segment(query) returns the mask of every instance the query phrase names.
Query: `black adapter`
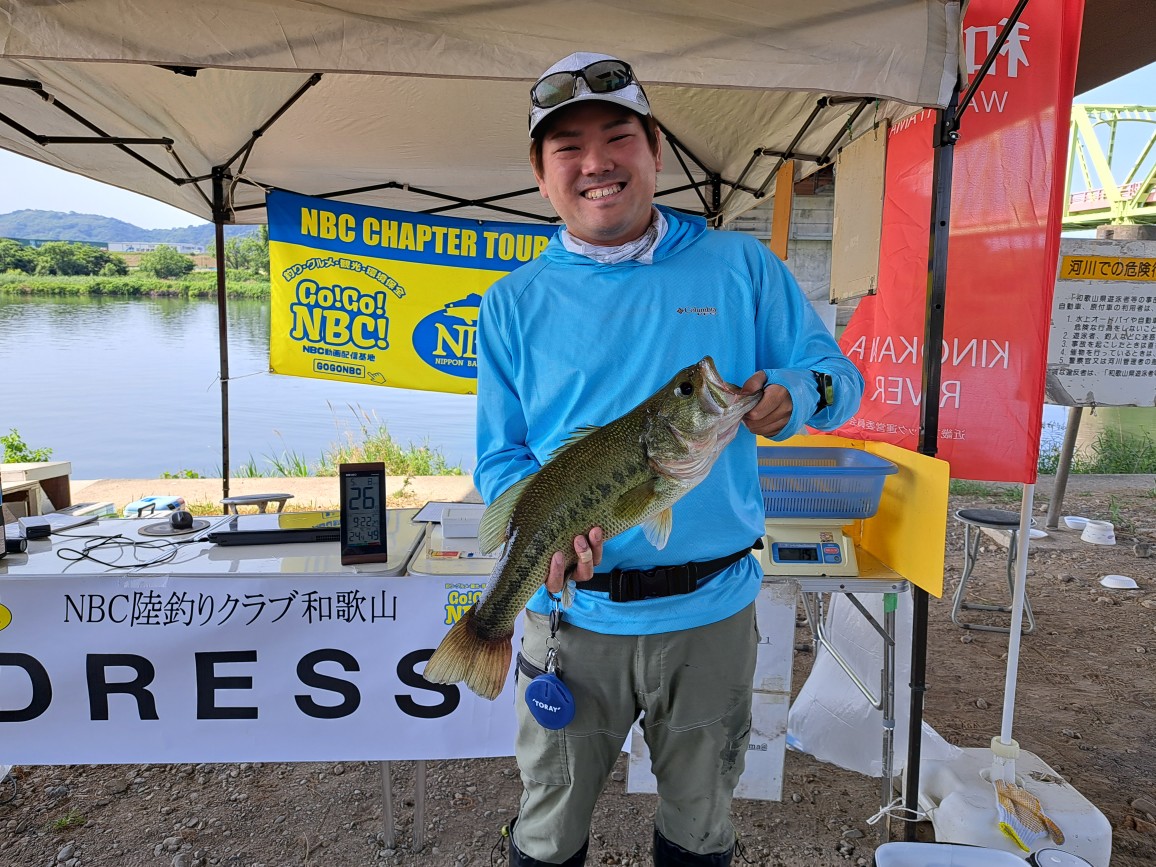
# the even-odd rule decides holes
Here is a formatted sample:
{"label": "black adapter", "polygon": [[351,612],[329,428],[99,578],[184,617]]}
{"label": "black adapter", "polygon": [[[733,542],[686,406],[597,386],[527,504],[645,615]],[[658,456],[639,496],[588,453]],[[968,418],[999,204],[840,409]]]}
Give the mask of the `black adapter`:
{"label": "black adapter", "polygon": [[46,517],[32,516],[19,518],[19,522],[28,540],[35,540],[46,539],[51,535],[52,529],[51,523]]}
{"label": "black adapter", "polygon": [[0,525],[0,534],[3,534],[3,547],[0,551],[0,558],[7,554],[21,554],[27,552],[27,541],[19,522],[14,522]]}

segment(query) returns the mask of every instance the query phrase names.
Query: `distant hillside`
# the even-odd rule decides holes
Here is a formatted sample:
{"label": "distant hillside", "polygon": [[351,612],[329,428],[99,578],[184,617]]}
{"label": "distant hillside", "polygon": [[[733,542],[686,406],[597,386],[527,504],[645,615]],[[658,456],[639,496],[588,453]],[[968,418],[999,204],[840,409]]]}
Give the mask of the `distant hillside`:
{"label": "distant hillside", "polygon": [[[45,240],[116,242],[184,243],[206,246],[214,240],[214,226],[209,222],[170,229],[144,229],[117,219],[98,215],[27,209],[0,215],[0,237]],[[226,237],[242,236],[256,232],[257,226],[225,226]]]}

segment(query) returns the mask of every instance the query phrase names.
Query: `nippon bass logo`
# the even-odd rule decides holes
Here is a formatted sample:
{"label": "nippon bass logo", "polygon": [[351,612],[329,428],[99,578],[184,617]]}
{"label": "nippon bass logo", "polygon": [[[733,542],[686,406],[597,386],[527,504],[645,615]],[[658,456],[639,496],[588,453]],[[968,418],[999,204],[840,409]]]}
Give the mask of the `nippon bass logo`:
{"label": "nippon bass logo", "polygon": [[477,373],[476,348],[477,321],[481,295],[472,293],[459,300],[453,301],[423,318],[413,330],[412,343],[415,353],[428,365],[441,372],[463,378],[476,379]]}

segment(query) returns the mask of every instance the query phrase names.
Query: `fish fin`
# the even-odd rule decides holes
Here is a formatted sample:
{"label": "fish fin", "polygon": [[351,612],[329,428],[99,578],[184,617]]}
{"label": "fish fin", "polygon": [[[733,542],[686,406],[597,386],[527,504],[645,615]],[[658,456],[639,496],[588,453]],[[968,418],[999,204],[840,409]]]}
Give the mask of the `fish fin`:
{"label": "fish fin", "polygon": [[[650,511],[659,495],[657,491],[657,480],[649,479],[623,494],[616,501],[614,508],[615,516],[629,523],[637,523],[639,518]],[[641,523],[645,538],[660,551],[667,543],[672,529],[673,519],[672,509],[668,508]]]}
{"label": "fish fin", "polygon": [[508,540],[508,530],[514,509],[524,490],[535,476],[531,474],[512,485],[486,508],[479,525],[478,542],[481,553],[486,554],[493,552]]}
{"label": "fish fin", "polygon": [[445,636],[426,665],[422,677],[432,683],[449,684],[463,682],[476,694],[492,701],[502,692],[509,670],[512,656],[512,635],[487,640],[478,635],[474,623],[475,604],[464,613]]}
{"label": "fish fin", "polygon": [[595,425],[589,425],[577,428],[565,437],[554,451],[553,450],[549,456],[548,460],[553,460],[563,451],[595,432],[601,429],[601,426]]}
{"label": "fish fin", "polygon": [[650,512],[657,496],[655,479],[649,479],[620,495],[614,505],[613,510],[615,517],[629,524],[638,523],[643,516]]}
{"label": "fish fin", "polygon": [[575,602],[576,582],[572,579],[567,579],[564,583],[562,592],[561,605],[563,609],[569,609]]}
{"label": "fish fin", "polygon": [[673,515],[672,508],[668,507],[657,515],[643,523],[642,527],[645,538],[657,549],[662,550],[666,545],[672,530],[673,522]]}

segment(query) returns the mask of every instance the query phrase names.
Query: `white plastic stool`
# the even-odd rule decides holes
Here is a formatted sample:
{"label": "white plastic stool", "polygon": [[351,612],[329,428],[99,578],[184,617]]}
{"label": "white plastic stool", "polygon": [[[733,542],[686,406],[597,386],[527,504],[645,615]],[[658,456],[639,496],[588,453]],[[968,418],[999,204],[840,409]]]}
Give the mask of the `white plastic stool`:
{"label": "white plastic stool", "polygon": [[265,513],[270,502],[277,504],[276,512],[282,512],[287,500],[293,498],[293,494],[281,493],[274,493],[268,494],[260,493],[258,494],[239,495],[226,497],[221,500],[225,514],[238,514],[238,506],[247,505],[257,506],[259,513]]}

